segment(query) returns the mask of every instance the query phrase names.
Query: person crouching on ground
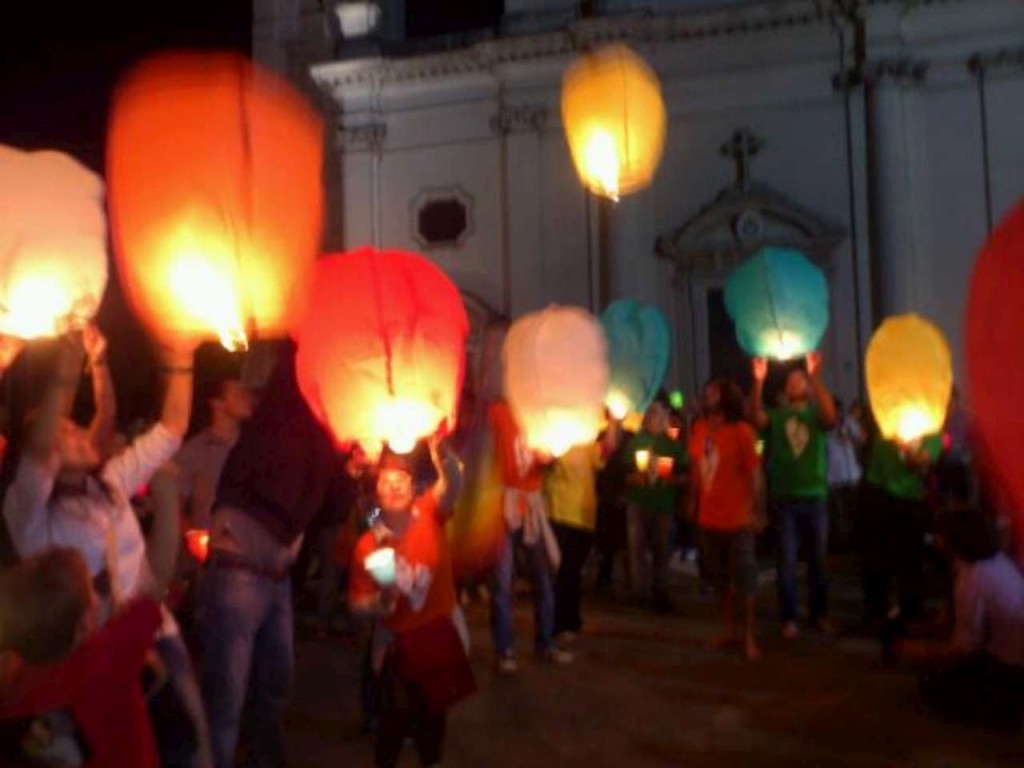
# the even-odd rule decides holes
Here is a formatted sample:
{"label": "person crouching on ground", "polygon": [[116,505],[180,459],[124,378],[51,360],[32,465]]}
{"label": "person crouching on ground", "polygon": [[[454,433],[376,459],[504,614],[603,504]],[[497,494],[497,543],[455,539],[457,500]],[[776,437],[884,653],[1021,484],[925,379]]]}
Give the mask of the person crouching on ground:
{"label": "person crouching on ground", "polygon": [[740,641],[734,622],[735,601],[743,599],[744,633],[742,640],[747,658],[755,661],[761,654],[755,634],[755,605],[758,571],[755,553],[755,533],[765,525],[760,503],[763,481],[754,432],[744,420],[744,401],[739,387],[733,381],[718,379],[708,383],[703,390],[703,414],[694,425],[689,446],[691,459],[690,514],[696,515],[701,541],[700,551],[706,568],[714,583],[722,608],[724,633],[712,644],[720,647]]}
{"label": "person crouching on ground", "polygon": [[418,498],[414,494],[414,470],[408,458],[385,450],[378,465],[377,496],[380,512],[369,530],[358,540],[351,564],[350,605],[355,613],[378,619],[373,646],[373,666],[380,679],[382,696],[380,725],[377,732],[375,764],[380,768],[396,766],[405,737],[414,737],[422,766],[437,766],[441,760],[447,710],[476,689],[467,656],[468,634],[456,598],[451,555],[444,529],[459,489],[462,473],[458,458],[436,438],[430,439],[431,456],[439,477],[436,483]]}

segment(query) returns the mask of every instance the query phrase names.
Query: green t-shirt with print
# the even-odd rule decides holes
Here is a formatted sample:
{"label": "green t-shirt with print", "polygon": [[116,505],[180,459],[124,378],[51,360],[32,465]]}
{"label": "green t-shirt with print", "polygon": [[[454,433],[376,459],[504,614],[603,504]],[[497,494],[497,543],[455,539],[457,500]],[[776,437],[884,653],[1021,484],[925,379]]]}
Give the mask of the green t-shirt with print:
{"label": "green t-shirt with print", "polygon": [[[681,442],[673,440],[664,434],[656,435],[642,431],[632,437],[622,455],[622,461],[628,463],[631,473],[636,471],[636,452],[640,450],[650,450],[650,466],[653,474],[656,467],[657,457],[670,457],[674,460],[672,473],[675,479],[685,474],[688,464],[688,456],[685,445]],[[648,486],[630,486],[627,499],[643,508],[669,514],[676,512],[680,485],[655,479]]]}
{"label": "green t-shirt with print", "polygon": [[[896,498],[914,501],[923,501],[927,498],[926,473],[920,468],[913,466],[906,460],[904,451],[897,442],[876,436],[873,443],[865,480],[873,486]],[[942,451],[942,439],[940,435],[925,437],[921,442],[920,449],[924,451],[933,463]]]}
{"label": "green t-shirt with print", "polygon": [[828,496],[827,473],[827,433],[821,424],[819,413],[816,406],[786,407],[772,409],[767,412],[768,420],[765,437],[768,451],[768,473],[769,489],[773,497],[784,498],[824,499]]}

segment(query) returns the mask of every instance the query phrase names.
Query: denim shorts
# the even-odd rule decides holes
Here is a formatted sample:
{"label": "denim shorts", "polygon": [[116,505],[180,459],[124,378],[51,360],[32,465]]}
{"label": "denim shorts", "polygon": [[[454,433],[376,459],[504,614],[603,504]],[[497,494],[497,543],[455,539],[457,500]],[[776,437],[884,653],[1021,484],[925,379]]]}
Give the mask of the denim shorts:
{"label": "denim shorts", "polygon": [[721,594],[731,585],[739,594],[749,597],[755,594],[758,581],[758,569],[755,552],[755,535],[752,529],[742,529],[731,531],[724,531],[702,528],[699,533],[700,549],[700,556],[707,572]]}

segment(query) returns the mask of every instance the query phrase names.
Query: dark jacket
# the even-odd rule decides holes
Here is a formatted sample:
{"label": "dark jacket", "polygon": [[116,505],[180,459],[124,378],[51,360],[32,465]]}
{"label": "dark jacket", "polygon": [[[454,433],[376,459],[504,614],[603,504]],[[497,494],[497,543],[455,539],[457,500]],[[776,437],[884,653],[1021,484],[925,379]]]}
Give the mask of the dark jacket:
{"label": "dark jacket", "polygon": [[300,392],[295,371],[296,346],[291,340],[281,343],[275,367],[253,417],[243,426],[236,444],[227,459],[220,478],[215,507],[230,506],[249,514],[265,527],[282,544],[289,545],[300,535],[324,504],[327,492],[341,469],[341,461],[329,435],[313,414]]}

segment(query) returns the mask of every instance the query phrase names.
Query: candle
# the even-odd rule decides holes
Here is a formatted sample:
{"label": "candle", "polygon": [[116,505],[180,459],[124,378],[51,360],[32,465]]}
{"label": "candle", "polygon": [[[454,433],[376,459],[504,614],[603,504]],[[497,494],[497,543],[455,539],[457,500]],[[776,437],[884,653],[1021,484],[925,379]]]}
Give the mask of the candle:
{"label": "candle", "polygon": [[189,529],[185,534],[186,543],[189,553],[200,563],[204,563],[208,555],[210,534],[208,530],[202,529]]}
{"label": "candle", "polygon": [[674,466],[674,457],[658,457],[656,462],[657,470],[657,474],[660,479],[669,479],[672,474]]}
{"label": "candle", "polygon": [[651,454],[649,450],[637,450],[635,454],[635,458],[637,470],[641,473],[646,473],[650,465]]}
{"label": "candle", "polygon": [[395,553],[393,548],[385,547],[374,551],[364,560],[364,565],[372,578],[380,587],[389,587],[395,584]]}

